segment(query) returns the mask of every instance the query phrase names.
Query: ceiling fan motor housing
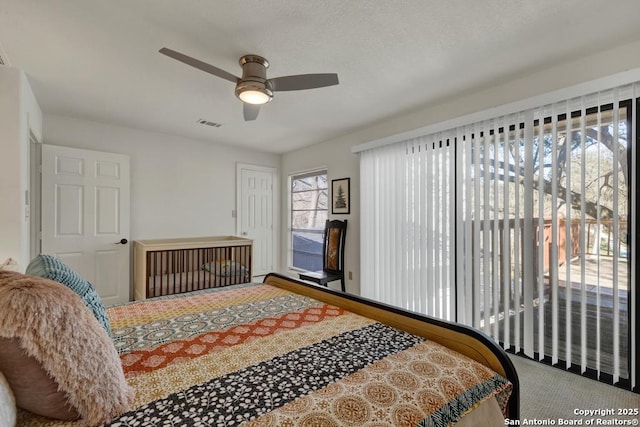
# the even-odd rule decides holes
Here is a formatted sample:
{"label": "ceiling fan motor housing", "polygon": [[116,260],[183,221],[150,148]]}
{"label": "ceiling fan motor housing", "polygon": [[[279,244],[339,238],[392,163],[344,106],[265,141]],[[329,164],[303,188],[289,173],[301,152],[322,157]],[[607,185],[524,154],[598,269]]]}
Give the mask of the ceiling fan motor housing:
{"label": "ceiling fan motor housing", "polygon": [[256,55],[246,55],[241,57],[239,62],[243,71],[241,80],[236,85],[235,93],[238,98],[240,98],[240,94],[247,91],[255,91],[260,92],[268,96],[268,101],[272,100],[273,94],[271,85],[266,76],[266,70],[269,65],[268,61],[263,57]]}

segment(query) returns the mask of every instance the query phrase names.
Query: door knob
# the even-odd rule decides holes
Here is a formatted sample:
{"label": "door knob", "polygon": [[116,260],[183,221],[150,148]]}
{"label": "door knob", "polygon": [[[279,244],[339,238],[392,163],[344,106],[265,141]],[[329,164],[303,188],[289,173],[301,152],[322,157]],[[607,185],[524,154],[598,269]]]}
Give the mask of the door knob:
{"label": "door knob", "polygon": [[118,242],[114,243],[117,244],[123,244],[123,245],[128,243],[128,240],[124,238],[122,239]]}

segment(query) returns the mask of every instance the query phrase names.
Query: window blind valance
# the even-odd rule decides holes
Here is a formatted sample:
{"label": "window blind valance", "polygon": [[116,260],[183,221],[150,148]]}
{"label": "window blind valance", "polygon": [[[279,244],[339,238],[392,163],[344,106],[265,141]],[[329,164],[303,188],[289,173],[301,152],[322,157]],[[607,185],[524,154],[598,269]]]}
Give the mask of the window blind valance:
{"label": "window blind valance", "polygon": [[401,142],[408,140],[451,130],[461,126],[465,126],[471,123],[477,123],[497,117],[501,117],[518,112],[536,108],[545,105],[551,105],[557,102],[570,99],[578,99],[587,94],[593,94],[607,90],[611,88],[627,86],[640,80],[640,67],[586,82],[513,102],[507,103],[494,108],[485,109],[480,111],[428,125],[404,132],[365,142],[352,147],[352,152],[357,153],[376,148]]}

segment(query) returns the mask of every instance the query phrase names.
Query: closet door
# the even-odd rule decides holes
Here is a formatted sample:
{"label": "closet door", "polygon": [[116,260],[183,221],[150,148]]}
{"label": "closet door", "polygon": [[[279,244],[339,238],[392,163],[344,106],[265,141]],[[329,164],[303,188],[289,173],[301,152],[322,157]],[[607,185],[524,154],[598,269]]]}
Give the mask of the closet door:
{"label": "closet door", "polygon": [[276,203],[274,203],[275,195],[274,190],[275,172],[273,168],[250,165],[238,164],[237,169],[238,193],[238,233],[241,237],[253,239],[253,257],[252,276],[260,276],[274,271],[275,261],[274,256],[277,252],[274,224]]}

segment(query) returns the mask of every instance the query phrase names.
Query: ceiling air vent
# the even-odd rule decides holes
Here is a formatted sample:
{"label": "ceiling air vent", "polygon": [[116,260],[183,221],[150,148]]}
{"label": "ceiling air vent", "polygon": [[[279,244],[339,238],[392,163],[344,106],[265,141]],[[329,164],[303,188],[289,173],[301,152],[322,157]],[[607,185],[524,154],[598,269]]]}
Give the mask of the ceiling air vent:
{"label": "ceiling air vent", "polygon": [[199,119],[196,121],[200,124],[218,128],[222,126],[220,123],[213,122],[203,119]]}

